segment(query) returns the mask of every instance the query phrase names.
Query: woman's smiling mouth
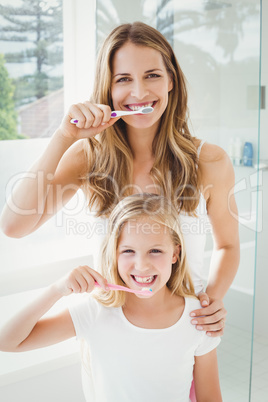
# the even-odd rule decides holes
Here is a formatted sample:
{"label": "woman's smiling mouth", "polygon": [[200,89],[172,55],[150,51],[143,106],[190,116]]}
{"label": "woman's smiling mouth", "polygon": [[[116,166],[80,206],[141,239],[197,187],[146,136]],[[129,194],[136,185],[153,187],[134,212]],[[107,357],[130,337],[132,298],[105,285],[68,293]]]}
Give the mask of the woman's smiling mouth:
{"label": "woman's smiling mouth", "polygon": [[158,101],[152,101],[154,102],[141,103],[129,104],[125,105],[126,108],[131,111],[138,111],[140,108],[145,107],[154,107],[157,102]]}

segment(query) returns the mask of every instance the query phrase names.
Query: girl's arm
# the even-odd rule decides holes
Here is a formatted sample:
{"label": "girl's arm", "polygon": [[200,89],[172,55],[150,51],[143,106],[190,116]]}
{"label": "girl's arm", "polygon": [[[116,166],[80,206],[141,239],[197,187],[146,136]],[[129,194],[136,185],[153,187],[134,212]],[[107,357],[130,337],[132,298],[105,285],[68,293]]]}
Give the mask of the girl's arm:
{"label": "girl's arm", "polygon": [[80,266],[74,270],[67,276],[45,289],[41,295],[29,305],[12,318],[1,330],[0,335],[0,350],[8,352],[17,352],[26,351],[51,345],[65,340],[75,336],[75,329],[69,311],[65,310],[56,316],[46,318],[42,318],[44,314],[48,312],[55,303],[64,296],[67,296],[72,293],[78,293],[91,292],[94,288],[96,280],[105,290],[106,281],[100,274],[87,266]]}
{"label": "girl's arm", "polygon": [[194,374],[194,379],[196,398],[198,402],[222,402],[221,392],[220,387],[218,369],[216,348],[210,352],[204,355],[195,357]]}
{"label": "girl's arm", "polygon": [[[81,141],[77,140],[93,137],[113,124],[119,119],[110,119],[111,110],[109,106],[105,105],[95,105],[89,102],[83,103],[71,106],[67,114],[64,118],[59,128],[55,132],[42,156],[38,159],[24,177],[18,181],[7,202],[3,210],[1,218],[1,228],[7,236],[19,238],[29,234],[34,231],[55,214],[73,197],[82,184],[81,175],[84,174],[87,164]],[[70,120],[75,117],[80,121],[77,125],[70,124]]]}
{"label": "girl's arm", "polygon": [[206,144],[202,147],[201,158],[201,169],[205,190],[207,187],[207,209],[209,218],[212,226],[214,245],[206,294],[200,295],[200,300],[201,304],[205,308],[192,312],[196,314],[193,320],[198,326],[198,328],[209,332],[214,336],[222,335],[225,321],[226,313],[222,300],[229,288],[236,274],[239,265],[240,251],[238,224],[238,214],[235,199],[233,194],[235,182],[233,167],[227,154],[220,148],[214,145]]}

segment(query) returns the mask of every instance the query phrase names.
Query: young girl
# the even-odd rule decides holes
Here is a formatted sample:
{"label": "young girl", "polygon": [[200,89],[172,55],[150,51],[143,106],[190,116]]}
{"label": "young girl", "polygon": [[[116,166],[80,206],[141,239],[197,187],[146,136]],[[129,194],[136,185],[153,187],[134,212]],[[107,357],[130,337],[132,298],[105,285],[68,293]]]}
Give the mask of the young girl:
{"label": "young girl", "polygon": [[[109,220],[108,232],[103,246],[101,265],[102,275],[86,266],[76,268],[67,276],[47,288],[41,296],[2,329],[0,339],[0,349],[6,351],[25,351],[53,344],[75,336],[79,339],[83,339],[87,346],[88,357],[83,367],[83,384],[86,401],[109,402],[129,401],[138,402],[149,401],[188,402],[191,383],[194,375],[197,402],[222,402],[217,367],[216,347],[220,341],[220,337],[208,337],[205,332],[196,331],[190,322],[190,313],[193,309],[200,308],[200,303],[194,295],[194,289],[187,267],[184,244],[178,223],[177,210],[162,196],[146,194],[141,194],[128,197],[121,201],[113,211]],[[62,297],[74,293],[94,293],[57,316],[49,318],[40,318]],[[107,282],[126,286],[134,291],[151,288],[143,294],[135,294],[109,290]],[[103,288],[95,290],[95,282]]]}
{"label": "young girl", "polygon": [[[117,26],[106,39],[100,51],[96,67],[95,87],[91,99],[71,106],[58,129],[54,134],[47,148],[14,190],[2,214],[1,227],[8,236],[21,237],[30,234],[41,226],[75,195],[80,187],[87,196],[89,208],[95,211],[99,219],[108,217],[110,212],[122,197],[137,193],[147,192],[165,195],[176,206],[183,230],[187,256],[195,288],[204,309],[195,311],[192,324],[214,336],[222,335],[226,313],[222,300],[234,279],[239,263],[239,243],[237,211],[233,194],[234,176],[232,165],[227,154],[220,147],[210,144],[204,144],[199,139],[192,137],[187,123],[188,113],[186,82],[172,48],[162,34],[153,28],[140,22]],[[203,271],[207,216],[211,222],[214,244],[206,293],[202,295],[203,287]],[[130,111],[146,105],[153,107],[153,112],[145,115],[135,115],[111,118],[111,110]],[[73,118],[78,120],[76,126],[70,122]]]}

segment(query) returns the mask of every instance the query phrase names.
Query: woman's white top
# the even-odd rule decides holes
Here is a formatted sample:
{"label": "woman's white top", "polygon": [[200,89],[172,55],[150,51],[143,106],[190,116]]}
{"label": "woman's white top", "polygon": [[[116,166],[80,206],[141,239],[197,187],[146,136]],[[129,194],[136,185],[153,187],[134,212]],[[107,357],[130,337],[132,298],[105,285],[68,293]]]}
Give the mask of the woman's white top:
{"label": "woman's white top", "polygon": [[[199,203],[196,212],[197,217],[191,216],[184,212],[179,213],[180,226],[184,237],[186,254],[196,294],[198,294],[204,289],[203,278],[204,256],[206,240],[206,233],[212,233],[207,214],[206,202],[201,192]],[[98,270],[100,250],[107,230],[108,218],[96,218],[92,217],[92,228],[94,228],[91,238],[92,240],[92,252],[94,260],[94,269]],[[198,157],[199,157],[202,146],[205,141],[201,142],[197,151]]]}
{"label": "woman's white top", "polygon": [[85,341],[85,348],[86,352],[82,354],[84,361],[82,365],[82,380],[85,397],[87,402],[164,402],[189,402],[189,396],[193,375],[193,369],[195,356],[201,356],[216,348],[220,341],[220,337],[214,338],[208,337],[204,331],[198,331],[190,322],[190,312],[201,307],[199,301],[189,297],[185,298],[185,307],[181,318],[172,326],[162,329],[145,329],[131,324],[125,316],[122,309],[105,307],[87,294],[77,305],[71,305],[69,308],[76,332],[77,338]]}

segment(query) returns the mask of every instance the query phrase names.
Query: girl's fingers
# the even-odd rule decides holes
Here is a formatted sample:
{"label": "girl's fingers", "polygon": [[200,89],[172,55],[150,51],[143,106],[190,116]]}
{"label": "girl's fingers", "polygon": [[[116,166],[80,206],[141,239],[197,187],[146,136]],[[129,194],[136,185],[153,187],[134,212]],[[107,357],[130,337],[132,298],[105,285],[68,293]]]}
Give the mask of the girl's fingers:
{"label": "girl's fingers", "polygon": [[86,280],[80,271],[78,267],[77,269],[73,270],[69,276],[67,282],[68,287],[75,293],[82,293],[87,291],[88,285],[87,281]]}
{"label": "girl's fingers", "polygon": [[85,266],[85,268],[92,277],[94,280],[94,281],[98,282],[101,287],[105,290],[109,290],[109,288],[107,286],[107,280],[99,273],[91,268],[87,266]]}
{"label": "girl's fingers", "polygon": [[[106,290],[108,289],[106,285],[107,284],[107,280],[100,274],[91,268],[87,266],[79,266],[79,267],[72,271],[71,276],[73,276],[73,284],[76,293],[89,292],[93,290],[95,286],[95,282],[97,281],[102,288]],[[79,288],[76,287],[79,286]]]}

